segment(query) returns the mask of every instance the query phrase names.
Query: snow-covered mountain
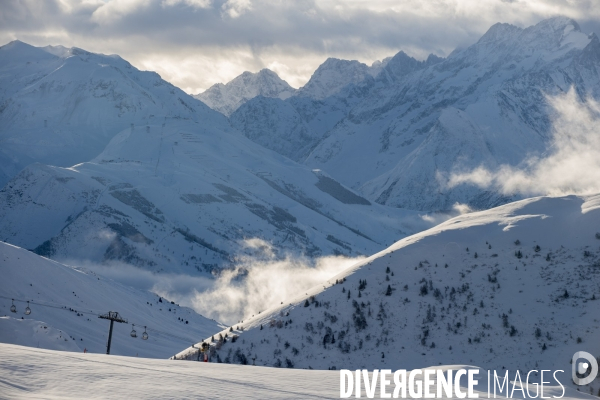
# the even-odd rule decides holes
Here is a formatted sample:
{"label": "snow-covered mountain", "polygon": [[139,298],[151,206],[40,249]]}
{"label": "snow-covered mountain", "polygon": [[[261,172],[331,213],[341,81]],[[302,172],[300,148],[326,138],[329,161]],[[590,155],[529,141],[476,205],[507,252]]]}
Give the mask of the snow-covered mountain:
{"label": "snow-covered mountain", "polygon": [[[338,78],[324,81],[329,85],[308,84],[284,103],[255,98],[247,103],[231,116],[231,122],[249,138],[308,165],[326,171],[342,183],[358,191],[371,201],[396,207],[431,211],[449,209],[457,202],[484,209],[515,199],[466,185],[447,189],[443,178],[455,170],[468,170],[481,165],[490,168],[500,164],[518,165],[529,155],[547,151],[552,131],[553,110],[549,107],[546,97],[566,93],[572,86],[581,98],[600,98],[600,43],[596,34],[584,34],[574,20],[558,16],[525,29],[506,24],[495,24],[476,44],[461,50],[457,50],[444,60],[431,54],[425,61],[419,61],[401,52],[386,62],[374,78],[354,62],[329,61],[318,69],[339,73]],[[280,144],[291,136],[298,142],[291,149]],[[300,94],[314,87],[315,98],[302,99]],[[341,69],[340,64],[348,67],[347,76]],[[343,90],[332,95],[340,86]],[[348,85],[337,84],[340,79]],[[335,88],[329,91],[317,88]]]}
{"label": "snow-covered mountain", "polygon": [[[600,354],[600,346],[596,334],[600,326],[600,195],[585,197],[542,197],[524,200],[489,210],[457,217],[429,230],[404,239],[312,289],[267,310],[258,310],[232,327],[212,334],[213,361],[243,364],[255,358],[256,365],[324,369],[332,367],[350,369],[369,368],[409,369],[431,365],[458,364],[477,365],[485,369],[502,370],[562,369],[569,373],[569,362],[575,351],[584,350],[596,355]],[[188,348],[177,355],[178,359],[185,358],[194,351]],[[600,381],[591,384],[597,394]]]}
{"label": "snow-covered mountain", "polygon": [[334,126],[344,118],[352,107],[361,101],[374,81],[372,76],[387,66],[389,59],[374,63],[371,67],[357,61],[349,61],[330,58],[319,67],[305,86],[301,88],[291,97],[285,100],[271,98],[255,97],[244,104],[230,116],[230,123],[252,140],[264,146],[299,162],[304,161],[313,149]]}
{"label": "snow-covered mountain", "polygon": [[[552,132],[552,110],[544,96],[565,93],[573,85],[579,95],[597,97],[600,93],[600,82],[597,71],[600,64],[600,44],[596,36],[582,33],[575,22],[566,18],[553,18],[526,29],[503,24],[494,25],[475,45],[452,54],[444,61],[413,73],[390,87],[375,88],[360,105],[354,108],[346,119],[335,127],[306,160],[308,165],[323,168],[344,183],[357,189],[370,199],[383,204],[425,210],[448,208],[456,202],[469,204],[484,209],[499,203],[497,196],[466,185],[449,189],[437,178],[455,170],[470,169],[483,165],[492,169],[495,163],[517,165],[529,155],[546,151]],[[366,157],[359,169],[343,161],[357,152]],[[461,145],[466,141],[474,142],[467,136],[476,137],[481,151],[474,151]],[[431,171],[423,177],[423,169]],[[459,118],[449,118],[453,113]]]}
{"label": "snow-covered mountain", "polygon": [[114,135],[126,128],[158,123],[165,117],[201,121],[208,118],[228,129],[228,124],[225,118],[211,110],[202,103],[162,79],[157,73],[140,71],[118,56],[96,54],[77,48],[68,49],[61,46],[38,48],[19,41],[14,41],[0,48],[0,187],[27,165],[37,162],[65,167],[89,160],[100,154]]}
{"label": "snow-covered mountain", "polygon": [[[116,311],[130,323],[114,323],[111,347],[111,354],[157,358],[166,358],[193,340],[204,337],[219,328],[219,324],[196,313],[191,309],[172,304],[152,293],[138,290],[118,283],[89,271],[73,268],[47,259],[20,248],[0,242],[0,271],[2,275],[0,282],[0,342],[50,349],[84,352],[105,353],[110,321],[98,318],[98,314]],[[16,313],[10,312],[11,299],[15,299]],[[147,340],[141,340],[145,325],[149,336]],[[24,301],[30,301],[31,314],[25,315],[25,308],[29,305]],[[132,323],[137,333],[137,338],[131,338]]]}
{"label": "snow-covered mountain", "polygon": [[288,98],[296,92],[287,82],[283,80],[274,72],[268,69],[263,69],[256,73],[246,71],[226,84],[218,83],[212,86],[204,92],[193,96],[207,105],[211,108],[229,117],[235,111],[243,104],[254,97],[261,96],[269,98],[284,99]]}
{"label": "snow-covered mountain", "polygon": [[[188,273],[209,273],[232,264],[237,255],[249,253],[248,240],[256,237],[277,247],[282,257],[287,252],[309,256],[335,254],[369,254],[396,240],[431,225],[413,212],[391,209],[370,202],[344,187],[325,173],[299,165],[250,141],[232,127],[224,116],[163,81],[154,73],[139,71],[117,56],[104,56],[62,47],[35,48],[19,41],[0,48],[3,85],[3,108],[0,115],[4,166],[11,174],[30,163],[0,191],[0,239],[55,259],[101,262],[124,262],[157,271],[178,271]],[[249,80],[266,89],[265,82],[277,77],[265,69]],[[293,151],[297,141],[279,143]],[[308,148],[298,148],[296,153],[307,154]]]}
{"label": "snow-covered mountain", "polygon": [[207,119],[198,124],[179,119],[164,119],[161,124],[129,128],[119,133],[99,156],[92,161],[67,168],[33,164],[21,172],[0,191],[0,239],[46,256],[61,260],[88,260],[96,262],[124,262],[157,272],[174,271],[189,274],[217,272],[220,268],[230,266],[240,254],[253,254],[257,249],[248,240],[257,238],[270,243],[282,257],[287,253],[312,257],[333,254],[370,254],[392,243],[396,239],[432,225],[415,212],[391,208],[369,202],[320,171],[313,171],[252,142],[237,132],[230,133],[220,130],[219,122]]}

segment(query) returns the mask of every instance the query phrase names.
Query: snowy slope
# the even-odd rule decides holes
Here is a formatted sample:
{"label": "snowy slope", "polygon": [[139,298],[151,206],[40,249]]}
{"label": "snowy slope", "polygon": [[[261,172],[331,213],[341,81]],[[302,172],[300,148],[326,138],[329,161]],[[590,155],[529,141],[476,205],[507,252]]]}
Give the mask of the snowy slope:
{"label": "snowy slope", "polygon": [[[302,371],[255,367],[246,367],[200,363],[176,363],[172,361],[90,354],[76,354],[0,344],[0,350],[3,359],[0,365],[0,398],[9,399],[44,398],[75,399],[103,399],[108,398],[147,399],[163,399],[167,398],[186,399],[318,399],[339,397],[339,379],[337,371]],[[23,360],[27,360],[27,365],[23,366]]]}
{"label": "snowy slope", "polygon": [[227,133],[207,120],[199,124],[177,119],[164,119],[162,124],[127,129],[118,134],[97,159],[68,168],[62,168],[35,164],[25,169],[0,191],[0,239],[59,260],[88,260],[101,263],[119,261],[154,271],[209,274],[234,264],[236,256],[255,253],[248,243],[249,239],[258,238],[271,244],[281,257],[290,254],[312,257],[334,254],[353,256],[372,253],[407,235],[432,225],[415,212],[390,208],[372,203],[357,195],[319,171],[312,171],[254,143],[237,133]]}
{"label": "snowy slope", "polygon": [[312,129],[294,107],[292,103],[279,99],[259,96],[247,102],[231,115],[230,120],[231,124],[251,140],[294,160],[302,160],[306,158],[315,145],[322,137]]}
{"label": "snowy slope", "polygon": [[[124,318],[129,320],[129,324],[115,323],[111,348],[111,354],[160,358],[168,357],[192,340],[205,336],[219,327],[217,322],[203,317],[190,309],[169,303],[152,293],[138,290],[118,283],[93,273],[63,265],[6,243],[0,243],[0,269],[2,276],[0,286],[0,342],[67,351],[87,351],[95,353],[105,353],[110,321],[98,318],[98,314],[116,311]],[[138,335],[136,339],[129,337],[133,322]],[[23,301],[30,301],[31,315],[24,315],[27,304]],[[11,299],[15,299],[16,313],[10,312]],[[150,339],[141,340],[145,325]]]}
{"label": "snowy slope", "polygon": [[92,159],[102,151],[115,134],[132,125],[139,126],[156,123],[164,117],[177,118],[198,121],[208,119],[228,130],[227,119],[162,79],[157,73],[140,71],[118,56],[95,54],[76,48],[68,49],[60,46],[37,48],[19,41],[14,41],[0,48],[0,187],[24,167],[34,162],[63,166],[69,166]]}
{"label": "snowy slope", "polygon": [[[196,362],[181,362],[89,354],[75,354],[0,344],[0,351],[3,357],[0,367],[0,392],[7,398],[14,399],[29,398],[92,399],[109,397],[154,399],[175,398],[239,399],[312,399],[339,398],[339,371],[321,371],[295,370]],[[566,387],[563,399],[591,399],[594,398]],[[545,385],[544,394],[550,396],[561,396],[562,388]],[[478,385],[475,392],[481,398],[487,396],[487,388]],[[463,366],[456,365],[440,368],[457,370]],[[521,392],[515,391],[514,398],[519,398]],[[27,360],[27,365],[23,366],[23,360]],[[366,396],[363,388],[362,395]]]}
{"label": "snowy slope", "polygon": [[[215,332],[214,359],[238,364],[256,357],[256,365],[325,369],[331,368],[413,368],[428,365],[465,363],[496,370],[570,369],[569,362],[575,351],[582,350],[599,356],[600,348],[596,334],[600,325],[600,195],[588,197],[533,198],[485,211],[460,216],[431,229],[404,239],[313,289],[259,314],[250,315],[230,330]],[[226,343],[218,344],[219,334],[230,336]],[[176,356],[183,359],[191,352],[188,348]],[[600,381],[595,381],[591,386],[598,392]],[[235,342],[230,341],[232,333],[239,336]]]}
{"label": "snowy slope", "polygon": [[294,94],[296,90],[283,80],[274,72],[268,69],[263,69],[257,73],[245,72],[226,84],[219,83],[214,85],[202,93],[192,96],[207,105],[211,108],[227,116],[229,116],[243,104],[254,97],[260,96],[285,100]]}

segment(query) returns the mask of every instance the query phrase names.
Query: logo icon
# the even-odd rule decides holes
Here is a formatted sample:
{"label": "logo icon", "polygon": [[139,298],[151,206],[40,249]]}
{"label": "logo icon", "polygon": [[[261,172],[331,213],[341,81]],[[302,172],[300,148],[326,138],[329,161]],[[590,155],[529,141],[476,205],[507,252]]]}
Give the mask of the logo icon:
{"label": "logo icon", "polygon": [[[574,354],[572,360],[572,378],[574,383],[579,386],[586,385],[592,382],[596,377],[598,373],[598,362],[590,353],[579,351]],[[588,369],[590,371],[588,377],[579,378],[578,375],[581,376],[587,373]],[[586,361],[578,361],[583,358]]]}

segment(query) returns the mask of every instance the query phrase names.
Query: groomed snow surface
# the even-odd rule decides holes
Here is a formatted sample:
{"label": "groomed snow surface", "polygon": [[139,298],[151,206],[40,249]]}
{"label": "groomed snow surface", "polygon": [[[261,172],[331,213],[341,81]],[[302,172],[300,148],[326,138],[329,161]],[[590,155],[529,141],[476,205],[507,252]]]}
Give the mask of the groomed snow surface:
{"label": "groomed snow surface", "polygon": [[220,398],[235,399],[286,399],[299,398],[306,399],[339,398],[339,377],[337,371],[322,371],[294,370],[206,363],[173,361],[55,351],[0,344],[0,399],[34,398],[55,399],[146,399],[197,398],[214,399]]}
{"label": "groomed snow surface", "polygon": [[[182,399],[186,398],[203,399],[310,399],[339,398],[339,371],[283,369],[254,366],[242,366],[197,362],[178,362],[174,361],[53,351],[4,344],[0,344],[0,399],[38,398],[51,399],[98,399],[111,398],[134,399]],[[567,387],[563,399],[593,398]],[[558,387],[545,390],[547,396],[560,396],[563,390]],[[481,384],[475,392],[482,398],[487,397],[487,386]],[[480,383],[486,381],[483,369],[477,378],[484,378]],[[464,366],[435,367],[457,369]],[[379,398],[379,386],[374,397]],[[513,398],[519,398],[518,391]]]}

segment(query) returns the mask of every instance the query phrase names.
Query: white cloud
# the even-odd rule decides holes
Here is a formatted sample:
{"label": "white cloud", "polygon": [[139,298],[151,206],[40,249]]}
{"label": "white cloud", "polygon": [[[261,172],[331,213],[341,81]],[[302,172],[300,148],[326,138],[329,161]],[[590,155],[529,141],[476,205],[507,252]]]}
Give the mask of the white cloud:
{"label": "white cloud", "polygon": [[291,1],[269,0],[120,0],[101,1],[51,0],[45,1],[24,0],[17,2],[6,2],[0,10],[0,43],[18,38],[34,45],[60,44],[80,47],[92,51],[120,55],[140,68],[156,67],[164,78],[191,93],[206,89],[212,84],[229,80],[246,70],[255,72],[270,65],[277,65],[279,74],[295,88],[305,83],[316,68],[328,57],[355,59],[368,63],[394,54],[401,50],[422,60],[430,53],[446,56],[455,48],[473,43],[495,22],[507,22],[522,26],[529,26],[544,18],[560,14],[576,18],[586,30],[600,28],[600,2],[593,0],[530,0],[526,1],[478,0],[371,0],[309,0]]}
{"label": "white cloud", "polygon": [[185,5],[195,8],[207,8],[211,7],[212,3],[212,0],[162,0],[162,5],[167,6],[174,6],[182,4]]}
{"label": "white cloud", "polygon": [[223,13],[228,16],[232,18],[237,18],[246,12],[252,9],[252,4],[250,0],[228,0],[222,6]]}
{"label": "white cloud", "polygon": [[90,20],[100,24],[110,24],[117,20],[132,14],[149,5],[150,0],[110,0],[100,5],[92,14]]}
{"label": "white cloud", "polygon": [[[182,305],[190,302],[193,308],[205,316],[230,324],[291,299],[311,288],[322,283],[361,260],[341,257],[324,257],[313,262],[306,260],[289,258],[282,260],[257,261],[253,259],[246,259],[241,262],[234,271],[226,271],[217,279],[211,289],[203,291],[195,291],[193,296],[178,300]],[[177,295],[163,290],[162,295],[168,298],[177,297]],[[154,290],[160,295],[162,291],[156,286]],[[242,273],[243,279],[238,278]]]}
{"label": "white cloud", "polygon": [[520,167],[504,165],[494,171],[481,167],[472,171],[451,174],[448,185],[451,187],[465,183],[473,184],[483,188],[492,188],[506,194],[520,194],[525,196],[542,195],[589,194],[600,193],[600,103],[592,99],[581,101],[577,96],[575,89],[571,89],[567,94],[547,99],[554,110],[553,137],[549,151],[545,155],[529,157]]}
{"label": "white cloud", "polygon": [[75,265],[132,287],[153,292],[180,305],[190,307],[200,314],[226,324],[231,324],[297,296],[308,289],[325,282],[332,277],[363,259],[330,256],[311,260],[302,258],[288,257],[284,259],[276,259],[271,245],[260,239],[248,239],[245,244],[252,250],[252,255],[240,256],[236,261],[236,266],[234,270],[225,271],[216,279],[180,274],[153,273],[118,261],[100,265],[80,260],[59,260],[68,265]]}

